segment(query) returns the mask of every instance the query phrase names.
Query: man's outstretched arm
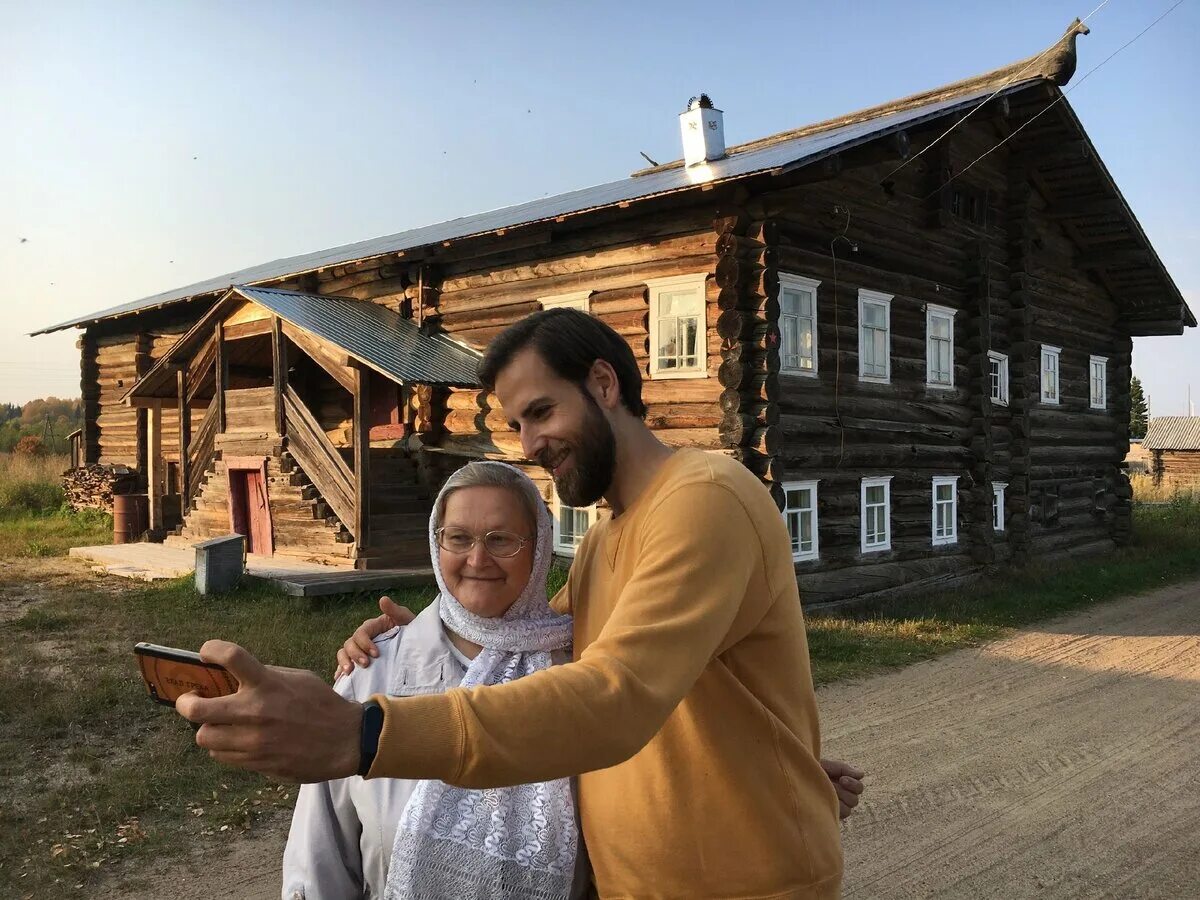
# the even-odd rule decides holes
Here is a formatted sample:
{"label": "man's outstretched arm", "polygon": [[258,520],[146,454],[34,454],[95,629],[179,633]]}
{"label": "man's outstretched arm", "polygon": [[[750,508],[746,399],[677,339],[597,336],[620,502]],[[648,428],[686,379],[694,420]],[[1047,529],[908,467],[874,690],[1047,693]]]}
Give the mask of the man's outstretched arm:
{"label": "man's outstretched arm", "polygon": [[[661,502],[659,522],[692,522],[685,532],[667,529],[647,535],[642,549],[649,565],[625,587],[600,635],[575,663],[557,666],[508,684],[415,697],[379,698],[386,708],[384,731],[370,776],[437,779],[466,786],[495,786],[547,780],[614,765],[633,755],[653,737],[723,642],[737,638],[729,632],[761,551],[757,540],[729,541],[729,534],[752,535],[754,526],[738,498],[721,485],[703,484],[683,487]],[[219,760],[279,777],[306,781],[342,777],[357,770],[361,708],[344,701],[312,674],[264,667],[234,645],[207,644],[201,654],[227,665],[242,684],[238,694],[222,698],[180,700],[179,713],[204,724],[196,740]]]}

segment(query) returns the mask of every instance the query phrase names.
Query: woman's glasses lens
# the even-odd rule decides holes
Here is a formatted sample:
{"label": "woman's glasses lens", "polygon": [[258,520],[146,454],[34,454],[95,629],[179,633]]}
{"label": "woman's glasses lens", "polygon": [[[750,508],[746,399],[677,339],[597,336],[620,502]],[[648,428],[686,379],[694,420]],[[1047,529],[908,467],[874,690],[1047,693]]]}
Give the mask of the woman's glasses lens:
{"label": "woman's glasses lens", "polygon": [[[520,551],[526,542],[521,536],[512,533],[501,531],[492,531],[480,537],[487,552],[494,557],[503,558],[514,556]],[[439,546],[450,552],[463,554],[470,551],[478,539],[468,531],[462,529],[442,527],[437,533]]]}

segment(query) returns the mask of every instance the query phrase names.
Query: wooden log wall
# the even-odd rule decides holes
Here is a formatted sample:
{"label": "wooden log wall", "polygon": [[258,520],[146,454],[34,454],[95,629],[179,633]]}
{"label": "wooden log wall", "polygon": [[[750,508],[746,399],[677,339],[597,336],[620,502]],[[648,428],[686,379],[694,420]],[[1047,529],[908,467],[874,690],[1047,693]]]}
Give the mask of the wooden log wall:
{"label": "wooden log wall", "polygon": [[783,509],[785,496],[780,480],[779,454],[785,439],[779,404],[779,374],[780,369],[778,229],[771,219],[753,221],[743,207],[722,210],[713,223],[717,254],[716,275],[710,293],[719,313],[716,326],[721,363],[716,377],[721,385],[719,434],[722,446],[764,481],[777,505]]}
{"label": "wooden log wall", "polygon": [[1183,490],[1194,491],[1200,487],[1200,450],[1153,450],[1153,470],[1156,480],[1165,485]]}
{"label": "wooden log wall", "polygon": [[[1028,318],[1028,350],[1035,364],[1031,395],[1029,472],[1031,495],[1059,495],[1058,520],[1031,522],[1031,550],[1037,554],[1094,544],[1105,539],[1128,540],[1130,525],[1130,498],[1123,463],[1127,452],[1131,340],[1118,328],[1119,307],[1095,277],[1074,264],[1079,249],[1059,224],[1044,217],[1045,199],[1034,194],[1029,215],[1029,247],[1022,288]],[[1040,346],[1044,343],[1060,347],[1060,404],[1040,403]],[[1090,358],[1093,354],[1107,358],[1106,410],[1090,409]],[[1062,498],[1073,497],[1069,506]]]}
{"label": "wooden log wall", "polygon": [[95,334],[93,341],[95,357],[92,366],[96,374],[95,426],[97,462],[104,464],[121,464],[143,471],[139,454],[139,411],[123,404],[122,399],[144,369],[138,368],[146,365],[146,355],[139,335],[135,333]]}
{"label": "wooden log wall", "polygon": [[[848,171],[836,179],[769,193],[748,203],[748,213],[771,221],[775,238],[763,258],[785,273],[818,279],[817,376],[777,374],[780,443],[771,475],[781,480],[818,480],[819,560],[796,564],[805,602],[823,602],[961,574],[995,558],[991,528],[991,488],[997,455],[1007,460],[1009,441],[984,408],[987,346],[1003,335],[1006,302],[1003,230],[967,229],[950,220],[941,228],[928,228],[928,211],[922,203],[928,178],[921,164],[909,166],[896,176],[890,195],[876,185],[895,165],[895,161]],[[860,288],[891,294],[891,383],[882,385],[858,380],[858,300]],[[926,304],[931,303],[955,309],[954,388],[946,390],[926,385]],[[891,475],[891,551],[862,553],[860,487],[864,476]],[[934,547],[931,540],[932,478],[939,475],[959,476],[958,544]]]}
{"label": "wooden log wall", "polygon": [[[721,366],[720,343],[714,328],[719,312],[714,284],[717,235],[711,230],[712,206],[568,236],[553,244],[494,254],[488,257],[444,262],[426,275],[437,280],[422,286],[427,323],[435,310],[439,327],[456,339],[481,350],[505,327],[540,309],[539,298],[590,289],[590,312],[627,340],[642,371],[648,425],[666,444],[714,449],[720,446],[717,372]],[[653,381],[650,377],[649,317],[647,279],[710,272],[706,309],[708,329],[708,378]],[[521,457],[520,441],[509,428],[496,398],[473,391],[454,390],[441,392],[442,421],[431,423],[431,438],[445,448],[467,453]],[[440,398],[432,396],[429,415],[433,417]]]}

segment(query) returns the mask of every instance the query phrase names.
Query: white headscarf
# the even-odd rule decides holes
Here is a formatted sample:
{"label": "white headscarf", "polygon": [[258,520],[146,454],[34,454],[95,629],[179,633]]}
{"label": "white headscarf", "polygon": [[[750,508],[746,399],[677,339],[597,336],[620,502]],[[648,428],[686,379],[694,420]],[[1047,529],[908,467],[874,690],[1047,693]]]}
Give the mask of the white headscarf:
{"label": "white headscarf", "polygon": [[[488,900],[495,898],[565,900],[571,891],[579,840],[570,780],[564,779],[503,788],[464,789],[436,781],[421,781],[405,807],[396,835],[385,893],[386,900]],[[536,509],[536,541],[530,582],[509,610],[501,618],[481,618],[463,607],[447,588],[440,568],[436,532],[444,495],[460,486],[452,475],[440,493],[429,526],[430,551],[438,586],[441,619],[451,630],[484,648],[469,664],[461,685],[465,688],[505,683],[551,666],[550,650],[570,648],[572,619],[552,612],[544,583],[552,560],[551,518],[534,484],[516,468],[488,460],[472,466],[501,466],[518,474]]]}

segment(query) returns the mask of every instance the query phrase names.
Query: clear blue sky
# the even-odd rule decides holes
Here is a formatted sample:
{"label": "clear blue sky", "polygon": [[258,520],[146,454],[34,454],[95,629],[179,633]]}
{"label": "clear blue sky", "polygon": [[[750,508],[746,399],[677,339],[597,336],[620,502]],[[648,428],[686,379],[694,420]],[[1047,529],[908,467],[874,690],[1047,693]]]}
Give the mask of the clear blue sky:
{"label": "clear blue sky", "polygon": [[[6,326],[0,338],[0,401],[20,402],[47,394],[78,396],[77,331],[33,339],[24,335],[37,327],[264,261],[350,242],[622,177],[642,164],[639,149],[661,160],[680,155],[677,116],[688,96],[706,90],[725,111],[727,140],[743,141],[964,77],[1039,51],[1101,0],[1007,0],[1003,2],[702,2],[510,3],[30,2],[0,1],[5,26],[0,36],[0,265]],[[1197,174],[1200,0],[1191,0],[1082,84],[1069,99],[1189,302],[1200,312],[1200,178]],[[1189,380],[1200,404],[1200,332],[1136,340],[1134,370],[1146,383],[1155,414],[1182,413]],[[1080,40],[1080,77],[1171,5],[1175,0],[1112,0],[1089,21],[1094,33]]]}

